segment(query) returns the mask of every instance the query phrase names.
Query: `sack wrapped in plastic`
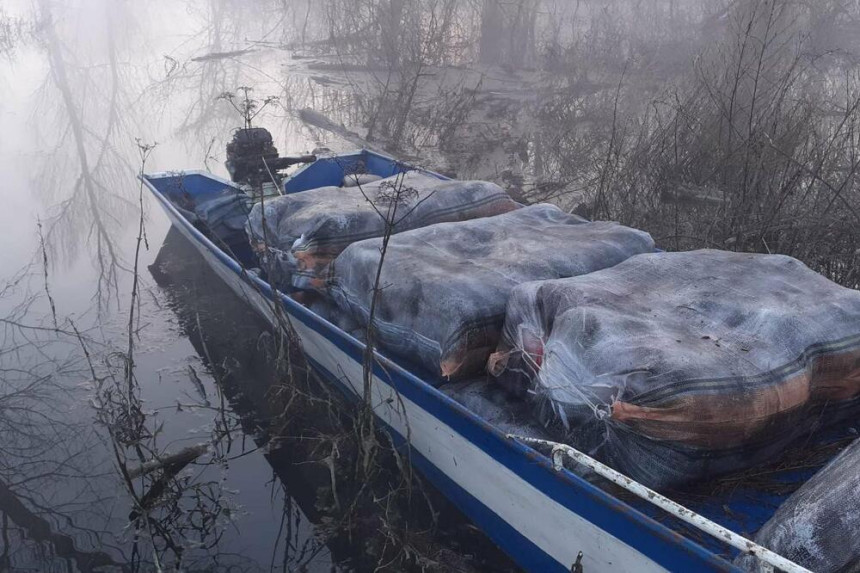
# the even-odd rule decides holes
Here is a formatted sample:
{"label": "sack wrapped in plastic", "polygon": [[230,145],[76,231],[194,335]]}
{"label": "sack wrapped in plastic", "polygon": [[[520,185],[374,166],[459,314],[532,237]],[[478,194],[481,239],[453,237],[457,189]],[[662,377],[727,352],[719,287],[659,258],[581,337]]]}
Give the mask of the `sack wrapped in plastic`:
{"label": "sack wrapped in plastic", "polygon": [[[856,440],[819,471],[785,501],[754,537],[756,542],[801,566],[817,573],[860,572],[860,440]],[[749,571],[757,571],[755,558],[748,556],[740,556],[735,563]]]}
{"label": "sack wrapped in plastic", "polygon": [[242,258],[250,255],[245,230],[252,202],[251,198],[241,190],[232,186],[226,186],[218,192],[199,200],[181,190],[173,197],[174,205],[186,218],[219,246],[238,258]]}
{"label": "sack wrapped in plastic", "polygon": [[486,376],[443,384],[439,390],[485,421],[498,429],[503,433],[539,439],[548,439],[545,429],[535,420],[525,403],[512,397]]}
{"label": "sack wrapped in plastic", "polygon": [[210,229],[216,232],[222,228],[226,231],[241,231],[249,214],[251,199],[245,193],[231,187],[226,187],[223,191],[216,196],[200,203],[196,207],[195,212],[206,225]]}
{"label": "sack wrapped in plastic", "polygon": [[324,289],[328,265],[345,248],[353,242],[384,235],[388,221],[396,222],[394,233],[441,222],[462,221],[504,213],[520,207],[498,185],[483,181],[446,181],[415,170],[401,175],[350,187],[325,187],[283,196],[255,205],[248,219],[247,234],[258,252],[266,258],[265,265],[279,288]]}
{"label": "sack wrapped in plastic", "polygon": [[522,285],[511,294],[501,344],[487,367],[506,387],[521,394],[528,393],[534,401],[540,418],[556,437],[598,457],[641,483],[660,489],[745,468],[770,459],[810,428],[823,406],[830,408],[829,421],[857,411],[860,392],[860,292],[840,287],[788,256],[702,251],[637,255],[610,269],[575,278]]}
{"label": "sack wrapped in plastic", "polygon": [[[647,233],[608,222],[588,222],[548,204],[538,204],[497,216],[457,223],[443,223],[394,235],[388,243],[378,285],[380,289],[374,312],[374,336],[386,351],[417,363],[433,376],[459,378],[483,371],[489,354],[496,346],[504,319],[505,307],[510,291],[522,282],[579,275],[614,265],[635,254],[653,250],[653,241]],[[356,316],[362,324],[368,325],[377,271],[380,266],[382,239],[373,239],[354,243],[344,250],[333,264],[330,292],[338,306]]]}

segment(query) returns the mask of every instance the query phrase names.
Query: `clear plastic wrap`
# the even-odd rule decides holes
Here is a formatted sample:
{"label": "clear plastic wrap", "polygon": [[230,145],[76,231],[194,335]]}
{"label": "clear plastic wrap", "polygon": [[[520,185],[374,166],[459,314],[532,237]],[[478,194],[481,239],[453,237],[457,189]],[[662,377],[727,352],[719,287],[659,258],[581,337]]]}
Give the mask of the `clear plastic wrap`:
{"label": "clear plastic wrap", "polygon": [[211,232],[219,237],[241,233],[249,215],[251,200],[246,194],[239,190],[231,187],[226,187],[218,196],[211,198],[196,205],[195,213]]}
{"label": "clear plastic wrap", "polygon": [[[755,536],[755,541],[799,565],[817,573],[860,573],[860,440],[856,440],[818,472],[784,502]],[[749,571],[756,571],[755,559],[747,556],[737,558],[737,564]]]}
{"label": "clear plastic wrap", "polygon": [[203,232],[220,247],[226,250],[233,256],[242,260],[252,260],[245,231],[245,227],[251,208],[251,198],[241,190],[232,186],[225,186],[217,192],[197,199],[179,188],[171,194],[171,201],[185,218]]}
{"label": "clear plastic wrap", "polygon": [[[462,221],[504,213],[520,207],[498,185],[482,181],[445,181],[413,170],[404,175],[360,184],[352,187],[325,187],[279,197],[254,206],[247,220],[247,232],[252,244],[265,258],[264,264],[279,288],[324,289],[328,265],[341,251],[353,242],[384,235],[388,218],[397,222],[394,233],[442,222]],[[391,199],[395,194],[399,196],[395,211],[389,211],[394,205]]]}
{"label": "clear plastic wrap", "polygon": [[611,269],[576,278],[521,285],[511,294],[501,343],[489,362],[489,369],[508,389],[532,396],[541,420],[558,438],[592,454],[648,486],[660,489],[744,468],[768,460],[809,429],[824,405],[829,408],[828,421],[857,411],[860,388],[860,292],[838,286],[789,257],[703,250],[683,253],[655,253],[635,256]]}
{"label": "clear plastic wrap", "polygon": [[498,386],[493,380],[484,375],[483,377],[447,383],[440,387],[440,391],[456,401],[483,420],[499,429],[502,433],[541,439],[548,439],[545,429],[534,419],[526,404],[519,400],[513,398]]}
{"label": "clear plastic wrap", "polygon": [[[653,241],[647,233],[608,222],[590,223],[547,203],[524,208],[498,216],[456,223],[443,223],[394,235],[389,241],[380,275],[380,293],[375,311],[374,331],[378,341],[386,350],[420,365],[432,374],[452,378],[461,378],[483,370],[488,356],[497,345],[509,292],[522,282],[579,275],[614,265],[635,254],[653,250]],[[334,262],[330,292],[337,304],[367,326],[375,281],[381,257],[381,239],[372,239],[351,244]]]}

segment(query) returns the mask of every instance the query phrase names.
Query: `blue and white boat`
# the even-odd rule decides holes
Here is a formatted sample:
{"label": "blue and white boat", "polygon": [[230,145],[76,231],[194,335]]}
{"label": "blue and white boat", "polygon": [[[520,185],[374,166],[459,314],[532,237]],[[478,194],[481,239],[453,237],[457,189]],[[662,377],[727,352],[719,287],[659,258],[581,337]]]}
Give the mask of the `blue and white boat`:
{"label": "blue and white boat", "polygon": [[[804,569],[750,542],[739,533],[754,531],[770,516],[780,499],[757,492],[704,499],[693,507],[682,507],[570,448],[511,437],[455,400],[406,365],[378,353],[374,368],[373,401],[376,415],[403,447],[410,447],[413,464],[502,549],[526,570],[543,572],[581,570],[586,572],[711,571],[736,571],[731,559],[741,551],[758,556],[762,570],[804,571]],[[142,182],[151,190],[175,227],[193,244],[216,273],[240,296],[276,327],[287,318],[311,367],[322,377],[356,400],[363,394],[363,343],[285,294],[278,291],[247,268],[253,266],[246,245],[229,244],[203,233],[183,204],[223,194],[224,188],[237,185],[202,170],[141,175]],[[411,167],[383,155],[365,150],[316,159],[284,181],[282,193],[294,193],[343,182],[345,173],[359,164],[365,172],[386,178]],[[618,488],[601,488],[564,468],[563,459],[572,457],[594,469]],[[430,175],[446,180],[442,175],[426,171]]]}

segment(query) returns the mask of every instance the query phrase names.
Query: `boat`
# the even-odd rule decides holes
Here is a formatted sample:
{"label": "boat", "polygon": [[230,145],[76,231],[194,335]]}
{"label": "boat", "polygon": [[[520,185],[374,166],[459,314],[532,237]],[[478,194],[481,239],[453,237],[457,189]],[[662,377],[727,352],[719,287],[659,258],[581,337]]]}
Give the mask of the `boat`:
{"label": "boat", "polygon": [[[540,572],[599,571],[740,571],[731,561],[740,552],[756,555],[763,570],[806,571],[739,534],[762,524],[773,511],[774,498],[757,493],[730,498],[717,495],[687,508],[631,480],[570,447],[537,439],[510,435],[448,395],[424,373],[377,351],[372,369],[374,413],[402,449],[409,448],[413,465],[524,570]],[[204,232],[177,200],[178,194],[198,200],[238,185],[203,170],[144,174],[140,176],[174,226],[192,244],[221,279],[276,328],[287,325],[298,340],[308,364],[322,379],[356,401],[363,398],[365,344],[284,292],[277,291],[253,270],[249,252],[236,242]],[[345,174],[357,169],[383,178],[416,168],[371,150],[304,158],[310,162],[285,179],[278,193],[296,193],[342,182]],[[565,458],[588,466],[614,487],[601,487],[566,468]],[[421,169],[426,174],[446,181],[443,174]]]}

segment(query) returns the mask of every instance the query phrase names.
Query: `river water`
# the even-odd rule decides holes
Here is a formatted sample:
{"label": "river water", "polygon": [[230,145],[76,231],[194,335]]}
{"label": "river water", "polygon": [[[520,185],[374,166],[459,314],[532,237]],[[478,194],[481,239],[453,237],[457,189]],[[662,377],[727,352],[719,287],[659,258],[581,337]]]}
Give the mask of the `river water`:
{"label": "river water", "polygon": [[[297,425],[283,421],[283,405],[272,393],[276,336],[213,275],[134,179],[137,172],[205,168],[223,176],[223,145],[241,119],[218,94],[253,85],[255,97],[279,96],[254,121],[271,129],[282,152],[307,152],[322,145],[336,151],[357,146],[350,124],[339,134],[304,123],[295,110],[306,108],[340,111],[338,122],[351,119],[352,101],[337,80],[322,77],[285,46],[292,28],[283,23],[291,12],[273,10],[267,3],[212,1],[120,3],[104,0],[56,2],[3,0],[0,15],[20,23],[12,48],[0,54],[0,172],[2,176],[0,222],[5,248],[0,249],[0,443],[0,570],[30,571],[125,570],[321,571],[363,569],[365,547],[377,532],[354,529],[345,534],[332,525],[322,492],[331,487],[322,452],[290,442]],[[511,565],[452,509],[438,505],[440,531],[431,537],[436,564],[458,562],[458,568],[508,569]],[[127,475],[143,463],[202,445],[209,449],[165,480]],[[145,519],[133,514],[135,504],[148,504],[152,512]],[[293,12],[307,11],[308,4],[298,2]]]}

